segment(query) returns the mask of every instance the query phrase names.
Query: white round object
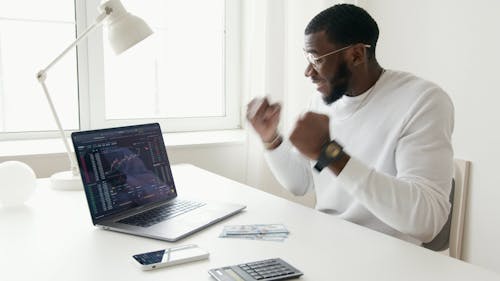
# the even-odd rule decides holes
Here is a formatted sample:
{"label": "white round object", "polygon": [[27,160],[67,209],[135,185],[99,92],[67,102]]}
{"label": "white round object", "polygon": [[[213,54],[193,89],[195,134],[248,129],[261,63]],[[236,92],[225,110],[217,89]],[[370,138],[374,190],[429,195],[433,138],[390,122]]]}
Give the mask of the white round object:
{"label": "white round object", "polygon": [[8,206],[13,206],[23,204],[31,196],[35,189],[36,183],[36,176],[33,170],[27,164],[17,161],[7,161],[0,164],[0,204]]}

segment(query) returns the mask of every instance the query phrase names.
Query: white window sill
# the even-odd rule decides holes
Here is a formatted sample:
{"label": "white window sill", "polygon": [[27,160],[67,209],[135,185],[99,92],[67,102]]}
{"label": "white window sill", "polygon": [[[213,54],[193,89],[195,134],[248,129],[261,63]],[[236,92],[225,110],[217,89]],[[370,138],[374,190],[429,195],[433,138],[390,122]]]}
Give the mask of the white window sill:
{"label": "white window sill", "polygon": [[[167,133],[164,136],[165,145],[169,148],[184,148],[206,146],[237,145],[243,144],[246,140],[247,136],[245,130],[238,130],[205,131],[197,132]],[[62,140],[55,138],[51,139],[27,140],[5,141],[0,141],[0,157],[48,154],[65,153],[64,146]]]}

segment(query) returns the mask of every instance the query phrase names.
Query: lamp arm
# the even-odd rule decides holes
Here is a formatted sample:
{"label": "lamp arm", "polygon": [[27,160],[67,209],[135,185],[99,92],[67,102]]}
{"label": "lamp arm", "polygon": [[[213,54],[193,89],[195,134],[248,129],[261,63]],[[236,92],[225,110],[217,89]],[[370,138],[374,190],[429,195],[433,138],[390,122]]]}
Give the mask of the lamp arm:
{"label": "lamp arm", "polygon": [[60,119],[59,119],[53,103],[45,83],[45,79],[39,79],[39,83],[40,83],[43,89],[51,110],[53,116],[55,120],[61,137],[65,146],[66,151],[70,162],[71,168],[73,175],[78,175],[78,169],[75,158],[71,152],[71,150],[65,134],[61,124]]}
{"label": "lamp arm", "polygon": [[37,73],[37,79],[41,85],[43,89],[51,110],[53,116],[56,122],[60,135],[63,140],[68,157],[70,162],[71,168],[73,175],[77,176],[79,173],[76,161],[71,151],[70,147],[58,116],[46,85],[45,82],[47,75],[47,71],[54,65],[66,54],[82,40],[86,38],[90,32],[100,25],[107,16],[112,13],[112,8],[106,8],[105,11],[98,16],[93,24],[87,28],[87,30],[83,33],[72,43],[58,56],[46,67],[42,70]]}
{"label": "lamp arm", "polygon": [[94,23],[90,26],[72,43],[58,56],[46,67],[38,73],[40,74],[41,72],[45,73],[46,72],[61,59],[65,55],[82,40],[86,38],[91,31],[92,31],[101,24],[106,17],[113,11],[109,8],[105,8],[107,9],[97,17]]}

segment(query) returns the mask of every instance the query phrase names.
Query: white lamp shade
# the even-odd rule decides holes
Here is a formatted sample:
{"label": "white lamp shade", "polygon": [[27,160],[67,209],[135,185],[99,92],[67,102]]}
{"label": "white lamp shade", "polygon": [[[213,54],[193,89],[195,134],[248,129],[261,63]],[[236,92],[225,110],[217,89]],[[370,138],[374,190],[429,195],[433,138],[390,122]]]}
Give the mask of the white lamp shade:
{"label": "white lamp shade", "polygon": [[148,26],[144,20],[127,12],[119,0],[110,0],[103,3],[99,8],[102,12],[108,9],[112,10],[111,14],[106,19],[105,25],[107,28],[109,42],[116,55],[120,54],[144,39],[153,33],[152,29]]}

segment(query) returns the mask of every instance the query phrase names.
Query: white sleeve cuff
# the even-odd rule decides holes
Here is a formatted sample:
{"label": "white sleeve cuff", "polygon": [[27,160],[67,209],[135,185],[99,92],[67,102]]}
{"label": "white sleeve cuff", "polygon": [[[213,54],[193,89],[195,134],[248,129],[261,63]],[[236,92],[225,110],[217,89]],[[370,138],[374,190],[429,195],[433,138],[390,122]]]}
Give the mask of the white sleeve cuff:
{"label": "white sleeve cuff", "polygon": [[351,156],[349,160],[344,167],[341,172],[337,177],[337,182],[348,192],[353,195],[353,194],[357,193],[360,188],[362,188],[363,184],[371,172],[371,169],[363,163],[354,157]]}
{"label": "white sleeve cuff", "polygon": [[288,140],[284,137],[283,137],[280,145],[274,149],[270,150],[264,148],[264,155],[265,157],[270,159],[279,158],[281,159],[291,150],[292,146]]}
{"label": "white sleeve cuff", "polygon": [[271,171],[280,184],[291,192],[296,195],[304,195],[308,190],[314,186],[313,181],[310,162],[295,149],[289,140],[283,139],[283,141],[278,147],[273,150],[268,150],[264,152],[264,157]]}

